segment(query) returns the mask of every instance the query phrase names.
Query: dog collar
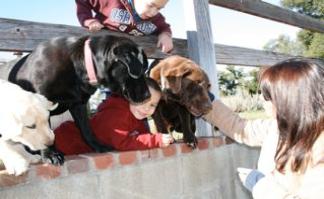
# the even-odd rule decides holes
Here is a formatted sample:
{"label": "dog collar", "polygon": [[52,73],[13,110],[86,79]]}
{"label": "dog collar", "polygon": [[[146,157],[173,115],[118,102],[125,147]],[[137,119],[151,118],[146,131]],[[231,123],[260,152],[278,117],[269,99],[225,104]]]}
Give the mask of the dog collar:
{"label": "dog collar", "polygon": [[92,85],[97,85],[98,81],[96,75],[94,66],[92,58],[92,53],[89,45],[90,39],[88,39],[85,41],[84,48],[84,60],[87,73],[89,79],[89,83]]}

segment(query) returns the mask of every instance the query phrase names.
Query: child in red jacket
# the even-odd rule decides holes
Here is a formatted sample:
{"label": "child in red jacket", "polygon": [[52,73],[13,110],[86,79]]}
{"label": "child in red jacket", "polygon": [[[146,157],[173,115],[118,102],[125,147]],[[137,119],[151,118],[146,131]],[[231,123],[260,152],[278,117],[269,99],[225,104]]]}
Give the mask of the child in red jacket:
{"label": "child in red jacket", "polygon": [[[158,41],[157,46],[161,48],[162,52],[170,52],[173,48],[172,36],[170,26],[165,22],[165,18],[158,12],[167,4],[168,0],[76,0],[77,10],[77,16],[81,25],[88,28],[90,31],[95,32],[105,27],[111,30],[123,32],[136,36],[151,35],[158,35]],[[95,14],[95,16],[92,15],[92,10]]]}
{"label": "child in red jacket", "polygon": [[[140,150],[167,146],[173,142],[173,138],[169,135],[159,133],[155,134],[150,133],[145,122],[146,118],[153,114],[161,97],[161,91],[159,86],[153,79],[147,78],[146,81],[152,97],[146,102],[142,104],[131,104],[126,100],[120,96],[112,95],[98,107],[98,111],[90,120],[91,127],[95,135],[100,142],[111,146],[118,150]],[[91,147],[86,144],[82,138],[79,130],[71,120],[62,124],[54,130],[55,134],[55,147],[60,151],[66,155],[94,152]]]}

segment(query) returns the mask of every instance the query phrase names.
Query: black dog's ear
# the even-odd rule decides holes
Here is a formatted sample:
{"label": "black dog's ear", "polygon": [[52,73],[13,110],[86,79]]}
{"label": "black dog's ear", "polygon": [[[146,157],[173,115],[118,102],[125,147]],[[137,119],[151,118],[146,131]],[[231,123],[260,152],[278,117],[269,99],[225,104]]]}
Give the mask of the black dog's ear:
{"label": "black dog's ear", "polygon": [[136,79],[140,78],[144,74],[148,67],[148,64],[147,57],[143,50],[141,48],[137,53],[133,51],[135,50],[130,50],[129,52],[125,53],[120,53],[118,47],[117,47],[113,49],[113,51],[115,59],[114,61],[116,62],[120,62],[124,65],[125,65],[128,71],[128,73],[132,78]]}
{"label": "black dog's ear", "polygon": [[148,66],[148,60],[146,55],[143,49],[139,52],[141,52],[142,56],[141,55],[143,64],[144,72],[145,72],[149,69]]}

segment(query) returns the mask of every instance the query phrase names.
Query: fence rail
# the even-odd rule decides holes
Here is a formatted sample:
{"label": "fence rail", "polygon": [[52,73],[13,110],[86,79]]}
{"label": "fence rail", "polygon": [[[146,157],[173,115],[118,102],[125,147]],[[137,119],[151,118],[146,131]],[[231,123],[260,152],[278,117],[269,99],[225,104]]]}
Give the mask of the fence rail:
{"label": "fence rail", "polygon": [[314,31],[324,33],[324,22],[310,17],[305,15],[300,14],[290,10],[286,9],[264,2],[260,0],[209,0],[210,4],[227,8],[239,11],[253,15],[283,23]]}
{"label": "fence rail", "polygon": [[[41,42],[53,37],[62,36],[76,36],[88,34],[88,32],[82,27],[66,25],[42,23],[20,20],[0,18],[0,51],[15,51],[30,52],[37,45]],[[238,65],[255,66],[266,65],[270,65],[293,56],[288,55],[239,47],[215,44],[217,63],[221,64]],[[119,33],[106,30],[106,33],[113,35],[127,37],[132,39],[140,45],[144,47],[145,51],[150,58],[163,58],[168,55],[162,53],[160,50],[155,47],[157,38],[153,36],[143,37],[137,37],[135,38],[127,34]],[[174,38],[174,44],[175,48],[172,54],[177,54],[188,57],[187,40]]]}

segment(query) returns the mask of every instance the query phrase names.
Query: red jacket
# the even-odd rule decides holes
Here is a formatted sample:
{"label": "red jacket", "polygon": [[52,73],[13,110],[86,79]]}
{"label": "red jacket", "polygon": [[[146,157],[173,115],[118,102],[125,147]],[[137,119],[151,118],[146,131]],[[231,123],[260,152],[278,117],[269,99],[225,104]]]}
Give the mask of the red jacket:
{"label": "red jacket", "polygon": [[[88,19],[96,19],[100,22],[106,27],[111,30],[128,33],[136,36],[149,35],[153,34],[157,35],[163,32],[167,32],[171,33],[170,25],[165,22],[165,18],[159,13],[151,19],[147,20],[141,20],[140,22],[136,23],[133,17],[132,9],[127,0],[75,0],[77,7],[77,16],[81,25],[84,26],[84,21]],[[92,11],[96,12],[93,18]]]}
{"label": "red jacket", "polygon": [[[147,129],[143,120],[137,120],[129,110],[129,102],[123,98],[113,95],[112,95],[98,107],[98,112],[89,120],[93,131],[98,140],[102,143],[112,146],[117,150],[140,150],[159,147],[161,146],[162,140],[161,134],[151,134]],[[55,134],[55,147],[66,155],[94,152],[84,141],[81,136],[80,132],[73,122],[69,121],[62,124],[54,130]]]}

